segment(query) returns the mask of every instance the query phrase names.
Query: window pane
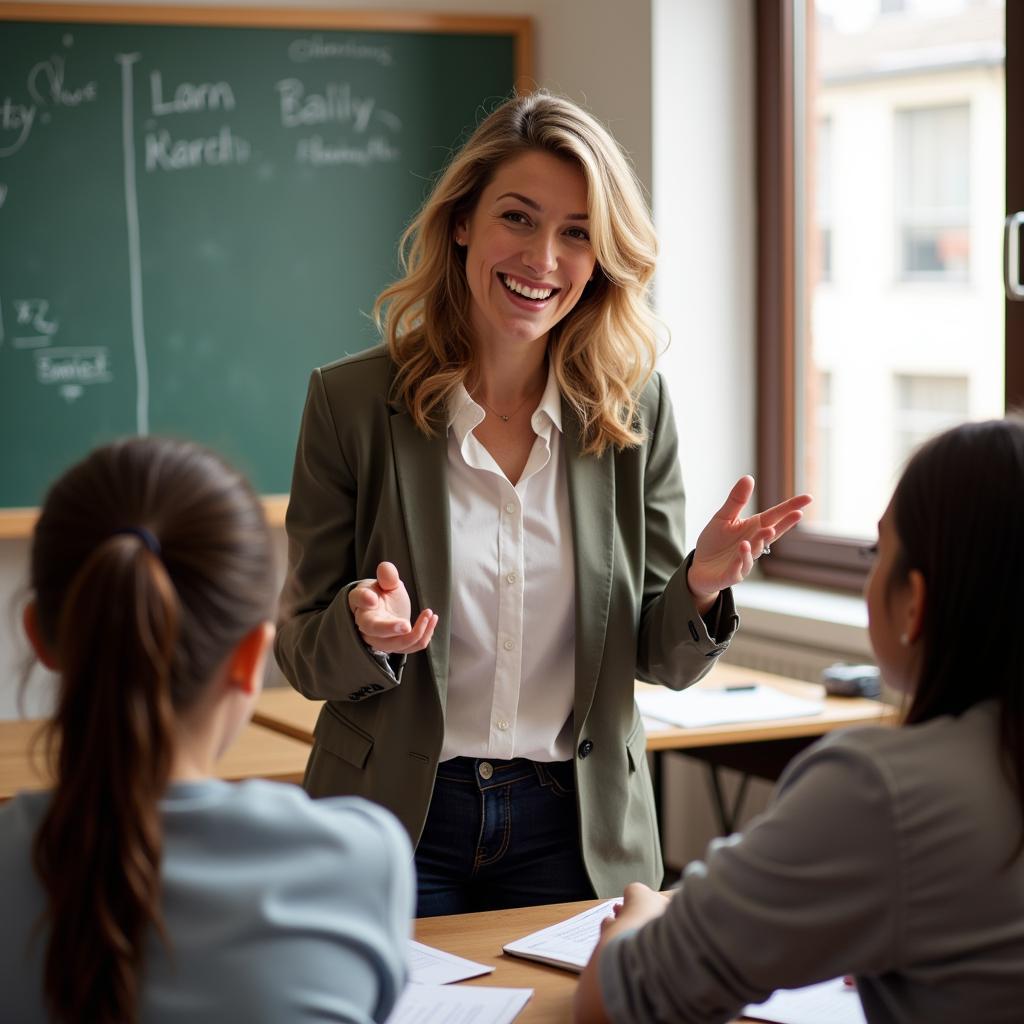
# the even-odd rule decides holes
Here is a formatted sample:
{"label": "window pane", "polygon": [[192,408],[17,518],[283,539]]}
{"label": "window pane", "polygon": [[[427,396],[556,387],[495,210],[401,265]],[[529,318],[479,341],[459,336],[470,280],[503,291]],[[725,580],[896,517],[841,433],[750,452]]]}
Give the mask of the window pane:
{"label": "window pane", "polygon": [[808,517],[812,530],[843,536],[870,537],[906,457],[923,439],[960,420],[1002,415],[1004,353],[1001,248],[1004,194],[1004,5],[998,0],[857,0],[818,0],[808,3],[805,135],[801,152],[803,224],[798,266],[805,304],[798,354],[797,486],[819,496]]}

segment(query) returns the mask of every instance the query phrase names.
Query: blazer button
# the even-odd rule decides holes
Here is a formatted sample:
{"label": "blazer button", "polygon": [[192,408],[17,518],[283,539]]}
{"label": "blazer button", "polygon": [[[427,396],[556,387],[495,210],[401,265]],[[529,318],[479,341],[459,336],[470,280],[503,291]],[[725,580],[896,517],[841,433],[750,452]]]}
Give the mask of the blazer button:
{"label": "blazer button", "polygon": [[594,745],[590,739],[584,739],[580,744],[578,750],[579,757],[582,759],[586,758],[592,752]]}

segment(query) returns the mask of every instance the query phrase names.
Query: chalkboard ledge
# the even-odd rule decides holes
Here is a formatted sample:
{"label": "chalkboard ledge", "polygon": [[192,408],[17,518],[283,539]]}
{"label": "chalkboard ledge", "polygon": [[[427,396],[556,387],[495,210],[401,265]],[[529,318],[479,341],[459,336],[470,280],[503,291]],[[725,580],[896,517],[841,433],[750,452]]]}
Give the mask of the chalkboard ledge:
{"label": "chalkboard ledge", "polygon": [[[39,512],[38,508],[10,508],[0,510],[0,540],[30,538]],[[288,495],[269,495],[262,498],[263,507],[269,523],[273,527],[280,527],[284,525],[285,514],[288,502]]]}

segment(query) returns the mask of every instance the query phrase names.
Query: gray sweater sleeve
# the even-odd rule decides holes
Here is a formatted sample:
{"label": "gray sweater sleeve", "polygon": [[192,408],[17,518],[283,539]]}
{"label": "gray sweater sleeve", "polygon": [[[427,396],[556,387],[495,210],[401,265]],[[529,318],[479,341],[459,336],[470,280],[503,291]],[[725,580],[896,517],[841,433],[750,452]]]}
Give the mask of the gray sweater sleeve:
{"label": "gray sweater sleeve", "polygon": [[849,738],[827,738],[796,760],[784,774],[771,807],[742,834],[712,842],[705,862],[692,863],[664,915],[638,931],[621,936],[603,950],[599,964],[601,989],[610,1019],[616,1022],[683,1022],[705,1024],[730,1021],[745,1004],[763,1001],[777,988],[794,988],[848,973],[869,973],[898,965],[902,944],[898,892],[901,867],[890,785],[873,758]]}

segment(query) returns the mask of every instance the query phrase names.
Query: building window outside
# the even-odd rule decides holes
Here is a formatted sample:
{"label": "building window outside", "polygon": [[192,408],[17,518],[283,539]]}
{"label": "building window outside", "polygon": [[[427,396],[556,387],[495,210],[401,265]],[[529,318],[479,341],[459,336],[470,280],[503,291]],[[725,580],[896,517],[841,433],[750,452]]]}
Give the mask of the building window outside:
{"label": "building window outside", "polygon": [[904,280],[933,280],[964,281],[968,278],[970,237],[970,111],[966,103],[948,106],[898,110],[895,117],[895,169],[899,276]]}
{"label": "building window outside", "polygon": [[759,477],[769,501],[806,489],[818,498],[765,572],[777,577],[856,587],[866,571],[857,550],[873,533],[907,455],[920,441],[955,422],[1003,415],[1006,366],[1001,258],[1005,189],[1005,10],[1000,0],[908,0],[899,11],[876,0],[851,5],[845,0],[764,0],[759,6],[758,39],[782,40],[766,58],[767,45],[759,42],[760,94],[774,98],[759,108],[759,202],[764,213],[759,226]]}
{"label": "building window outside", "polygon": [[963,376],[951,376],[896,374],[895,379],[896,406],[894,419],[896,431],[894,453],[898,464],[902,465],[922,442],[942,431],[966,419],[969,413],[969,379]]}

